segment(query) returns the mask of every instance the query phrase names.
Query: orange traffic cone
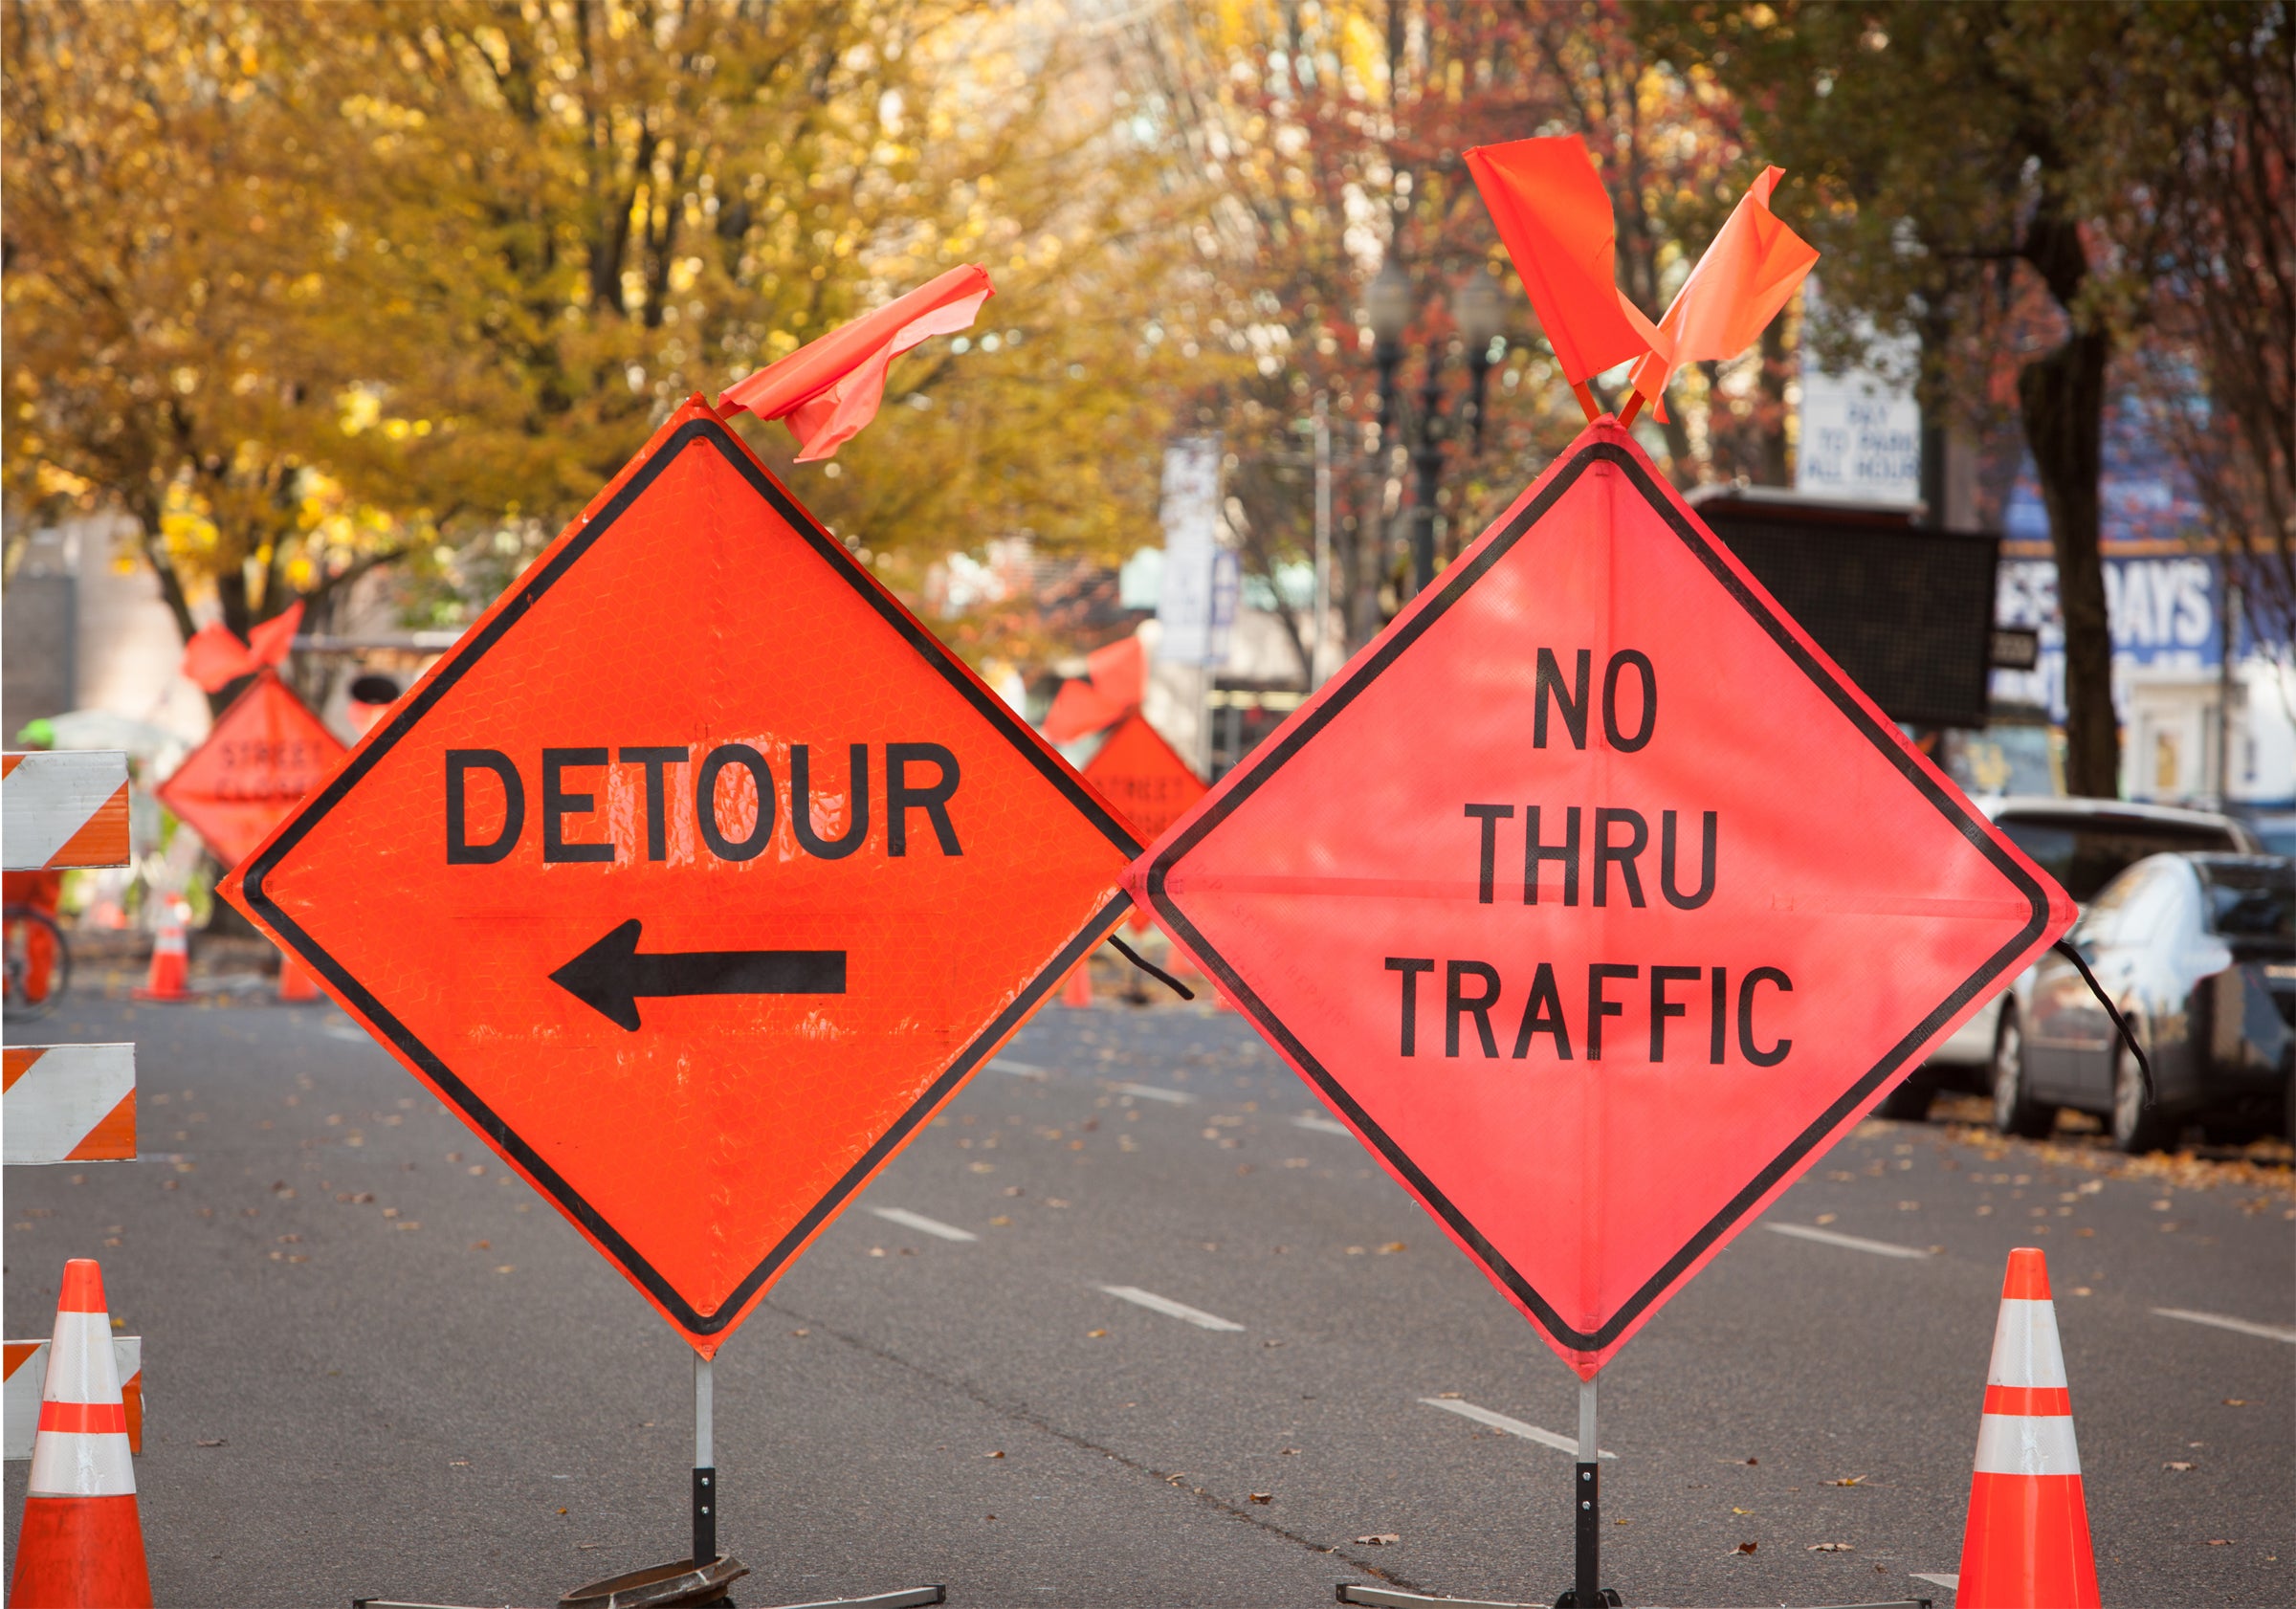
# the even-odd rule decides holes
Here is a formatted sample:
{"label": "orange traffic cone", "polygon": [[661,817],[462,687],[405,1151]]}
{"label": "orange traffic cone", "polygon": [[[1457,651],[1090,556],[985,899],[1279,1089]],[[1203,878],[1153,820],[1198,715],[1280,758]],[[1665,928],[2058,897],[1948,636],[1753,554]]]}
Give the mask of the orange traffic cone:
{"label": "orange traffic cone", "polygon": [[73,1259],[65,1266],[10,1596],[17,1609],[150,1609],[153,1601],[138,1511],[126,1420],[99,1265],[94,1260]]}
{"label": "orange traffic cone", "polygon": [[1065,983],[1060,997],[1063,1004],[1070,1007],[1090,1008],[1093,1003],[1093,985],[1090,974],[1091,957],[1089,953],[1071,973]]}
{"label": "orange traffic cone", "polygon": [[2100,1599],[2066,1381],[2043,1253],[2021,1247],[2010,1253],[1987,1387],[1955,1601],[1957,1609],[2095,1609]]}
{"label": "orange traffic cone", "polygon": [[281,953],[278,981],[278,999],[283,1003],[307,1003],[320,998],[315,980],[293,958]]}
{"label": "orange traffic cone", "polygon": [[170,906],[167,917],[156,935],[146,985],[134,991],[134,999],[165,1003],[179,1003],[192,999],[188,987],[188,940],[184,921],[188,913],[181,905]]}

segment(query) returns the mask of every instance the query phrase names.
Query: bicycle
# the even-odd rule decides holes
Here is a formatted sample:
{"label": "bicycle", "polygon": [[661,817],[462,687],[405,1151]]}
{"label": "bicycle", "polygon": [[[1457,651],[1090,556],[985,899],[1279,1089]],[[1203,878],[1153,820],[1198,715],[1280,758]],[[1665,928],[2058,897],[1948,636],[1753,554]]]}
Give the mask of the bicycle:
{"label": "bicycle", "polygon": [[[6,966],[4,1017],[8,1022],[30,1021],[45,1015],[60,1002],[70,983],[72,964],[71,949],[62,930],[51,915],[30,905],[11,904],[0,910],[0,919],[4,919]],[[43,949],[47,958],[43,979],[37,962]],[[37,996],[33,993],[34,978],[40,979]]]}

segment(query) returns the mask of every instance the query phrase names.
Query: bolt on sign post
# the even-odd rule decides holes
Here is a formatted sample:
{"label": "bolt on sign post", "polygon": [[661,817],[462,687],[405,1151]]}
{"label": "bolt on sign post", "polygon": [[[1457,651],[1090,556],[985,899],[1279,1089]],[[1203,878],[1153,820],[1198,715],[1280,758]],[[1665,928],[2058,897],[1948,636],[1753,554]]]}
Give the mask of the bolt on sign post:
{"label": "bolt on sign post", "polygon": [[[1130,909],[1115,884],[1138,845],[1093,791],[820,526],[698,395],[675,410],[634,459],[225,885],[224,893],[308,967],[323,987],[612,1262],[706,1362],[801,1252]],[[696,1477],[696,1568],[714,1554]]]}
{"label": "bolt on sign post", "polygon": [[233,867],[246,858],[297,803],[332,772],[347,749],[267,665],[216,720],[208,738],[154,790],[160,801],[195,830],[222,863]]}

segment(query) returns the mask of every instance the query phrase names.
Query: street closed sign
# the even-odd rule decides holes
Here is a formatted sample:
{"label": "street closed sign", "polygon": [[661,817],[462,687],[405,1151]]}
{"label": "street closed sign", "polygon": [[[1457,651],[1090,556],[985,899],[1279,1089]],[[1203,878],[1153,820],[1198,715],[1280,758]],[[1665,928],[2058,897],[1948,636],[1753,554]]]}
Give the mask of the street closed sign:
{"label": "street closed sign", "polygon": [[1134,838],[1065,764],[884,591],[696,399],[689,403],[232,881],[226,891],[581,1229],[702,1353],[712,1353],[783,1268],[1129,909],[1116,885]]}
{"label": "street closed sign", "polygon": [[254,850],[295,804],[330,773],[345,753],[344,746],[269,668],[264,668],[216,720],[209,736],[155,791],[165,804],[192,827],[224,865],[234,866]]}
{"label": "street closed sign", "polygon": [[1156,845],[1130,876],[1150,911],[1572,1364],[1588,1378],[1673,1292],[1907,1072],[2072,920],[2072,904],[1901,737],[1675,496],[1624,430],[1601,421],[1377,640]]}
{"label": "street closed sign", "polygon": [[1114,728],[1081,773],[1122,813],[1143,842],[1155,840],[1207,792],[1206,786],[1165,738],[1136,710]]}

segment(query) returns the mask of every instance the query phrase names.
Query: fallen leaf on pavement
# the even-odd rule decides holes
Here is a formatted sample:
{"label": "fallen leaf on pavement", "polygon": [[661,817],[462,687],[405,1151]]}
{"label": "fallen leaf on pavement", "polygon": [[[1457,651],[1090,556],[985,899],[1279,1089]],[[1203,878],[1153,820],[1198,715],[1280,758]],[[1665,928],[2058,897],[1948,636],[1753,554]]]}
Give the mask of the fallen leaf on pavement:
{"label": "fallen leaf on pavement", "polygon": [[2248,1405],[2248,1400],[2228,1398],[2222,1400],[2223,1405],[2239,1407]]}
{"label": "fallen leaf on pavement", "polygon": [[2232,1539],[2222,1539],[2213,1538],[2208,1541],[2208,1546],[2226,1546],[2235,1545]]}
{"label": "fallen leaf on pavement", "polygon": [[1379,1249],[1379,1254],[1384,1255],[1403,1252],[1406,1248],[1405,1244],[1400,1241],[1383,1244]]}
{"label": "fallen leaf on pavement", "polygon": [[1806,1552],[1843,1553],[1856,1551],[1852,1545],[1838,1542],[1808,1545]]}
{"label": "fallen leaf on pavement", "polygon": [[1264,1505],[1271,1503],[1273,1494],[1269,1492],[1255,1492],[1247,1494],[1248,1501],[1254,1504]]}
{"label": "fallen leaf on pavement", "polygon": [[1007,1455],[1002,1450],[995,1450],[982,1455],[986,1458],[991,1459],[1003,1459]]}
{"label": "fallen leaf on pavement", "polygon": [[1861,1474],[1828,1481],[1824,1484],[1834,1487],[1846,1488],[1861,1486],[1868,1477]]}
{"label": "fallen leaf on pavement", "polygon": [[196,1444],[199,1447],[206,1448],[220,1447],[227,1444],[227,1439],[201,1439]]}
{"label": "fallen leaf on pavement", "polygon": [[1105,1338],[1109,1333],[1106,1329],[1094,1329],[1087,1333],[1088,1338]]}
{"label": "fallen leaf on pavement", "polygon": [[1358,1536],[1354,1539],[1357,1544],[1368,1546],[1384,1546],[1400,1544],[1401,1536],[1397,1533],[1375,1533]]}
{"label": "fallen leaf on pavement", "polygon": [[1733,1507],[1732,1513],[1742,1516],[1752,1514],[1755,1510],[1748,1509]]}
{"label": "fallen leaf on pavement", "polygon": [[2193,1470],[2196,1466],[2194,1463],[2187,1461],[2173,1461],[2164,1463],[2163,1467],[2175,1472],[2188,1472]]}
{"label": "fallen leaf on pavement", "polygon": [[1733,1552],[1736,1554],[1753,1554],[1757,1551],[1758,1543],[1755,1541],[1740,1542]]}

